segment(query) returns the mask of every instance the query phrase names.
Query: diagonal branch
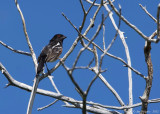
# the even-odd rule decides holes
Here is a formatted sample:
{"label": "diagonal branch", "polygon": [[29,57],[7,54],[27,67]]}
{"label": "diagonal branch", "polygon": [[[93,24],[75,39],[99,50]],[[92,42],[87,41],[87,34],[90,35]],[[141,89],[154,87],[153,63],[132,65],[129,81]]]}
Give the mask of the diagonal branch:
{"label": "diagonal branch", "polygon": [[14,52],[17,53],[29,56],[31,56],[31,53],[22,51],[20,50],[16,50],[4,43],[5,42],[0,41],[0,45],[1,44],[5,47]]}
{"label": "diagonal branch", "polygon": [[57,102],[58,101],[60,100],[56,99],[55,101],[47,105],[37,109],[39,111],[40,111],[51,106]]}
{"label": "diagonal branch", "polygon": [[144,10],[147,15],[148,13],[148,16],[152,18],[155,22],[156,24],[157,22],[157,20],[147,11],[146,7],[145,7],[140,4],[139,4],[142,9]]}

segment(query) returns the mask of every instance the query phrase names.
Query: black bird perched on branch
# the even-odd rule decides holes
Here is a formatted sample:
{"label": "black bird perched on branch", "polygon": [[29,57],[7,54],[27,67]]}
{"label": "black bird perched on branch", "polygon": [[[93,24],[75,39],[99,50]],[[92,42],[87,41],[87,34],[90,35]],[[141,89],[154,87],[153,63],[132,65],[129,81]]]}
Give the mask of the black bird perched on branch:
{"label": "black bird perched on branch", "polygon": [[61,54],[63,49],[63,40],[67,37],[61,34],[57,34],[50,40],[49,44],[44,47],[41,52],[38,58],[38,63],[39,63],[37,68],[37,72],[36,76],[38,76],[42,71],[43,73],[44,64],[45,64],[49,73],[50,73],[46,63],[49,62],[53,62],[57,60]]}

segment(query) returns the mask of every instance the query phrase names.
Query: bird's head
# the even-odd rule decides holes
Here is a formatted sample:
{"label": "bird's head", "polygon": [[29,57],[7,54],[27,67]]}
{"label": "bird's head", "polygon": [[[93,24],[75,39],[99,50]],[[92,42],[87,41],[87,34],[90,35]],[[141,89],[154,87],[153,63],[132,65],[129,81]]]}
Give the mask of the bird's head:
{"label": "bird's head", "polygon": [[55,35],[54,36],[50,41],[50,43],[55,42],[63,42],[63,40],[67,37],[61,34],[57,34]]}

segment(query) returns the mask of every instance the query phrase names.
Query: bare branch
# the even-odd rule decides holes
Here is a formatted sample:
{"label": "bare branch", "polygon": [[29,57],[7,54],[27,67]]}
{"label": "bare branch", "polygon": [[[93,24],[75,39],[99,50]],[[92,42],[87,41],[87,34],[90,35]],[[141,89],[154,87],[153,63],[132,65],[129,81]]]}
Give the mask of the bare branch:
{"label": "bare branch", "polygon": [[91,9],[94,5],[96,1],[96,0],[93,1],[93,2],[87,11],[87,15],[89,13]]}
{"label": "bare branch", "polygon": [[[77,106],[80,106],[82,103],[82,101],[79,101],[69,97],[65,96],[64,96],[61,94],[56,93],[49,91],[41,89],[38,88],[36,92],[39,94],[46,96],[47,96],[58,99],[64,101],[68,102],[74,105],[76,104],[77,108],[81,108]],[[17,87],[24,90],[29,91],[29,92],[32,91],[33,88],[31,88],[33,87],[26,84],[19,82],[12,77],[8,72],[4,66],[0,63],[0,70],[12,85],[13,86]],[[100,113],[101,111],[99,109],[92,107],[89,108],[94,111],[91,112]],[[88,106],[87,109],[88,111]]]}
{"label": "bare branch", "polygon": [[57,98],[55,101],[47,105],[37,109],[39,111],[40,111],[51,106],[57,102],[58,100]]}
{"label": "bare branch", "polygon": [[[115,56],[107,52],[106,52],[102,49],[96,44],[93,42],[91,43],[95,46],[101,51],[107,55],[111,57],[120,61],[126,65],[124,66],[127,66],[128,67],[138,75],[139,75],[143,78],[145,79],[146,77],[138,71],[132,67],[127,64],[122,58],[118,57]],[[87,39],[84,35],[83,38],[88,41],[89,41],[91,40]]]}
{"label": "bare branch", "polygon": [[80,34],[79,30],[77,28],[66,16],[62,11],[62,16],[64,16],[67,21],[73,26],[76,31]]}
{"label": "bare branch", "polygon": [[157,34],[157,29],[156,31],[152,33],[149,37],[149,39],[153,39]]}
{"label": "bare branch", "polygon": [[105,50],[106,49],[105,44],[105,25],[103,23],[103,49]]}
{"label": "bare branch", "polygon": [[73,84],[75,85],[76,89],[78,89],[78,90],[82,96],[84,93],[83,91],[73,77],[72,72],[72,70],[68,69],[64,63],[64,62],[61,61],[63,67],[64,67],[68,74]]}
{"label": "bare branch", "polygon": [[88,67],[90,67],[94,60],[94,58],[89,62]]}
{"label": "bare branch", "polygon": [[[132,68],[132,70],[141,75],[142,77],[141,73],[137,72],[137,71],[131,67],[129,67],[129,65],[127,66],[130,68]],[[90,42],[90,40],[83,35],[82,36],[83,38]],[[94,42],[91,43],[100,49],[99,45],[98,47]],[[145,77],[144,74],[143,77]],[[108,55],[110,55],[109,53]],[[102,51],[102,50],[101,49],[101,51]],[[105,52],[105,54],[106,54],[106,53]],[[123,62],[124,62],[124,61],[123,60]],[[127,63],[126,62],[126,64],[127,64]]]}
{"label": "bare branch", "polygon": [[84,33],[83,35],[86,36],[89,31],[92,27],[96,18],[99,11],[103,5],[102,1],[101,3],[98,7],[94,14],[92,20],[91,18],[90,23],[88,27]]}
{"label": "bare branch", "polygon": [[122,58],[118,57],[115,56],[107,52],[105,54],[111,57],[120,61],[125,64],[125,66],[129,68],[133,71],[138,75],[145,79],[146,79],[146,77],[138,71],[126,63]]}
{"label": "bare branch", "polygon": [[94,0],[93,4],[91,4],[90,8],[86,11],[85,12],[84,7],[81,0],[80,1],[83,11],[84,15],[82,23],[80,27],[79,28],[80,33],[81,32],[84,26],[86,19],[87,16],[94,4],[96,0]]}
{"label": "bare branch", "polygon": [[[127,109],[134,108],[138,107],[142,105],[142,102],[138,103],[128,106],[120,106],[122,107],[115,106],[111,106],[103,105],[96,103],[89,101],[91,102],[87,102],[87,104],[95,106],[98,106],[104,108],[111,109],[122,110]],[[159,103],[160,102],[160,98],[156,98],[158,99],[154,99],[148,100],[148,103]]]}
{"label": "bare branch", "polygon": [[[78,61],[80,56],[85,49],[89,47],[89,46],[97,36],[99,33],[102,27],[104,21],[103,19],[100,25],[99,25],[96,32],[92,38],[89,42],[85,47],[81,48],[79,52],[73,65],[72,69],[73,71]],[[94,49],[93,50],[94,52]]]}
{"label": "bare branch", "polygon": [[141,114],[147,114],[148,104],[148,100],[149,98],[152,85],[153,75],[153,65],[152,64],[150,50],[151,52],[151,42],[147,42],[146,40],[145,44],[144,49],[145,60],[147,65],[148,71],[148,77],[146,79],[146,86],[145,90],[143,94],[144,95],[140,97],[140,98],[142,102]]}
{"label": "bare branch", "polygon": [[57,87],[56,86],[53,80],[53,76],[48,76],[49,80],[50,80],[52,85],[58,94],[61,94]]}
{"label": "bare branch", "polygon": [[[123,33],[124,32],[120,31],[119,27],[120,29],[121,19],[121,6],[119,5],[120,10],[119,8],[119,15],[120,13],[119,17],[119,21],[118,28],[114,20],[112,13],[110,14],[109,15],[110,18],[113,25],[116,30],[115,39],[119,33],[119,35],[125,49],[126,56],[128,65],[131,66],[131,60],[129,52],[129,49],[125,40],[125,38]],[[128,74],[129,88],[129,105],[132,105],[133,104],[133,100],[132,85],[132,73],[130,68],[128,68]],[[107,11],[110,12],[111,12],[108,7],[107,5],[104,5]],[[132,109],[129,109],[127,113],[133,114],[132,113]]]}
{"label": "bare branch", "polygon": [[73,71],[76,66],[79,59],[82,53],[85,49],[86,48],[81,48],[78,54],[74,63],[73,62],[72,71]]}
{"label": "bare branch", "polygon": [[40,79],[39,81],[40,77],[35,77],[33,85],[33,90],[31,92],[29,101],[27,109],[27,114],[31,114],[32,113],[32,109],[34,101],[36,94],[36,93],[38,86]]}
{"label": "bare branch", "polygon": [[95,58],[95,68],[98,68],[98,64],[99,66],[98,61],[98,55],[96,47],[93,45],[93,51]]}
{"label": "bare branch", "polygon": [[97,75],[95,76],[94,77],[90,83],[86,91],[86,96],[87,96],[89,92],[91,87],[95,81],[98,77],[99,74],[95,74]]}
{"label": "bare branch", "polygon": [[145,7],[140,4],[139,4],[142,9],[144,10],[147,15],[148,13],[148,16],[152,18],[155,22],[156,24],[157,22],[157,20],[147,11],[146,7]]}
{"label": "bare branch", "polygon": [[90,67],[94,60],[94,58],[89,62],[88,66],[80,66],[76,67],[78,66],[74,67],[74,70],[79,69],[91,69],[88,67]]}
{"label": "bare branch", "polygon": [[160,9],[160,3],[159,3],[157,11],[157,38],[158,42],[157,40],[158,43],[160,39],[160,33],[159,35],[160,29],[159,19]]}
{"label": "bare branch", "polygon": [[[42,95],[47,96],[58,99],[64,101],[66,101],[74,105],[75,104],[79,105],[82,104],[82,101],[78,101],[72,98],[65,96],[64,96],[60,94],[45,90],[41,89],[38,88],[37,90],[37,94],[41,94]],[[32,91],[32,86],[30,86],[26,84],[19,82],[12,77],[8,72],[4,66],[0,63],[0,70],[12,85],[13,86],[14,86],[27,91]],[[134,104],[131,106],[121,106],[123,107],[109,106],[100,104],[91,102],[86,102],[87,104],[95,106],[99,106],[103,108],[107,108],[121,110],[132,108],[137,107],[142,105],[142,103],[138,103]],[[160,102],[160,98],[156,98],[158,99],[154,99],[148,100],[148,103],[158,103]],[[97,111],[97,113],[99,112],[100,114],[100,111],[98,111],[99,109],[93,107],[91,108],[95,110],[95,114]]]}
{"label": "bare branch", "polygon": [[[50,80],[52,85],[58,94],[61,94],[57,87],[55,83],[54,84],[53,76],[48,76],[49,80]],[[63,102],[67,105],[70,105],[66,102]],[[52,104],[51,102],[50,106]],[[53,104],[54,104],[54,103],[53,102]]]}
{"label": "bare branch", "polygon": [[92,70],[96,73],[94,74],[99,74],[98,76],[101,80],[108,88],[115,96],[119,102],[121,106],[125,106],[125,105],[118,93],[116,91],[109,83],[103,76],[101,73],[100,75],[98,71],[99,70],[93,69]]}
{"label": "bare branch", "polygon": [[[132,24],[125,18],[121,15],[120,14],[111,1],[112,0],[108,0],[109,3],[112,8],[118,16],[121,16],[121,19],[129,26],[134,30],[143,38],[148,41],[153,42],[157,43],[156,42],[158,41],[155,39],[150,39],[139,30],[136,26]],[[106,7],[105,6],[107,5],[104,5],[105,9]]]}
{"label": "bare branch", "polygon": [[[113,40],[111,42],[108,46],[106,50],[107,53],[111,47],[116,39],[118,34],[118,32],[120,34],[120,37],[124,37],[124,36],[122,36],[124,34],[120,31],[120,25],[121,25],[121,17],[119,17],[119,23],[118,23],[118,27],[116,26],[115,22],[112,16],[112,13],[110,14],[110,12],[113,12],[111,10],[108,10],[109,13],[108,13],[111,20],[113,24],[114,27],[115,27],[116,30],[116,32],[114,37]],[[120,9],[120,14],[121,14],[121,9]],[[109,8],[106,8],[109,9]],[[121,35],[122,34],[122,35]]]}
{"label": "bare branch", "polygon": [[27,41],[28,46],[30,50],[31,54],[35,67],[35,72],[37,70],[37,66],[38,64],[37,63],[36,56],[32,47],[31,43],[29,39],[29,37],[27,33],[25,21],[23,14],[17,1],[18,0],[15,0],[15,2],[17,9],[19,12],[22,20],[24,33]]}
{"label": "bare branch", "polygon": [[5,47],[14,52],[17,53],[29,56],[31,56],[31,53],[22,51],[20,50],[16,50],[4,43],[5,42],[0,41],[0,45],[1,44]]}
{"label": "bare branch", "polygon": [[[90,0],[84,0],[87,2],[91,4],[93,4],[93,2]],[[104,1],[103,0],[103,4],[110,4],[106,1],[108,0]],[[94,4],[94,6],[99,6],[101,4],[95,3]],[[115,0],[112,0],[113,3]]]}
{"label": "bare branch", "polygon": [[82,2],[82,0],[79,0],[84,14],[85,16],[86,12],[84,6]]}
{"label": "bare branch", "polygon": [[[91,4],[93,4],[93,2],[90,0],[84,0],[87,2]],[[101,4],[95,3],[94,4],[94,6],[99,6]],[[105,4],[105,3],[104,2],[104,4]]]}
{"label": "bare branch", "polygon": [[[29,37],[27,33],[25,21],[23,14],[17,1],[18,0],[15,0],[15,3],[18,11],[19,11],[22,21],[23,25],[23,29],[27,42],[28,46],[30,50],[31,54],[34,64],[35,68],[35,72],[37,72],[37,64],[38,66],[36,56],[32,47],[31,43],[29,39]],[[34,79],[33,89],[34,88],[32,92],[31,93],[30,99],[28,104],[27,113],[27,114],[31,114],[34,100],[36,92],[39,82],[39,78],[40,77]]]}
{"label": "bare branch", "polygon": [[[101,108],[97,108],[97,107],[94,108],[90,106],[86,106],[86,111],[97,114],[119,114],[121,114],[115,111],[110,111],[106,109],[105,110]],[[66,104],[66,107],[71,108],[78,108],[83,109],[83,105],[78,105],[74,104],[76,105],[71,105],[67,106]],[[95,109],[96,109],[96,110],[95,111]],[[115,112],[116,112],[117,113],[115,113]]]}

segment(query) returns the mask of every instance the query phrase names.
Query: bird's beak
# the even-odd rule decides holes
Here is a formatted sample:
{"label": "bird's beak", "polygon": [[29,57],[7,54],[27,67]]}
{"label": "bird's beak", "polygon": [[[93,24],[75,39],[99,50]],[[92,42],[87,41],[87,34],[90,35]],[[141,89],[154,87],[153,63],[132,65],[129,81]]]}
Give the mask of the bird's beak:
{"label": "bird's beak", "polygon": [[64,36],[61,38],[64,39],[68,37]]}

